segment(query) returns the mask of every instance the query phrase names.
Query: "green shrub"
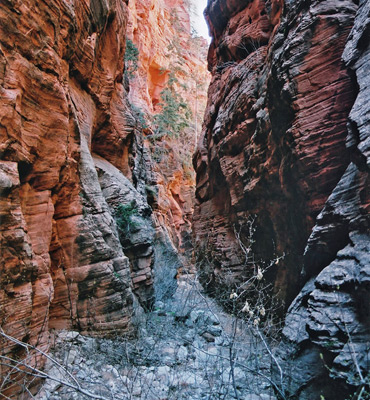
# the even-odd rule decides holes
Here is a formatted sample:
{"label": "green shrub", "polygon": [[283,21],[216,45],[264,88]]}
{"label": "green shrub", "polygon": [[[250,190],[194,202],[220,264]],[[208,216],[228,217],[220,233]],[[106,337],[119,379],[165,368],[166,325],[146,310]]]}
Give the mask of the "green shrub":
{"label": "green shrub", "polygon": [[192,114],[188,104],[176,90],[175,85],[178,81],[175,75],[175,73],[171,72],[166,86],[161,93],[161,112],[154,116],[154,121],[156,128],[156,132],[154,136],[155,139],[160,138],[163,136],[178,137],[185,129],[189,127]]}
{"label": "green shrub", "polygon": [[126,76],[130,79],[132,79],[134,75],[134,72],[137,71],[138,67],[139,52],[137,48],[133,42],[129,39],[126,40],[125,62],[125,72]]}
{"label": "green shrub", "polygon": [[149,118],[148,117],[141,108],[138,107],[133,104],[130,104],[131,109],[136,120],[138,125],[143,129],[147,129],[149,127],[148,122]]}
{"label": "green shrub", "polygon": [[150,185],[145,185],[145,189],[148,199],[149,197],[155,199],[158,197],[158,188],[156,186]]}
{"label": "green shrub", "polygon": [[134,220],[133,222],[131,217],[139,215],[136,202],[134,199],[130,203],[126,204],[120,204],[116,211],[116,222],[118,227],[121,232],[127,233],[131,231],[137,229],[137,224]]}

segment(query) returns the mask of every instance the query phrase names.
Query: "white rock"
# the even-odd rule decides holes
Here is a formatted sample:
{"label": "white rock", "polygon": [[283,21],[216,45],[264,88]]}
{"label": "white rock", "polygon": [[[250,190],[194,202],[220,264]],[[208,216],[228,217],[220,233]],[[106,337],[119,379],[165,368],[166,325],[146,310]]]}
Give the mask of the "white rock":
{"label": "white rock", "polygon": [[121,375],[120,380],[122,383],[122,384],[126,386],[131,385],[131,381],[127,376],[123,375]]}
{"label": "white rock", "polygon": [[201,318],[204,314],[204,310],[192,310],[190,314],[190,319],[193,323],[197,323]]}
{"label": "white rock", "polygon": [[186,347],[184,346],[180,346],[177,352],[177,359],[179,362],[183,362],[186,361],[188,355],[188,351]]}
{"label": "white rock", "polygon": [[[78,337],[79,335],[80,337],[80,333],[75,331],[59,331],[56,335],[58,341],[67,342],[72,341]],[[83,337],[80,338],[83,339]]]}
{"label": "white rock", "polygon": [[216,315],[216,314],[210,311],[208,311],[204,313],[204,317],[205,321],[207,324],[218,325],[220,324],[219,318]]}
{"label": "white rock", "polygon": [[170,373],[171,370],[169,366],[161,366],[157,368],[156,375],[160,377],[168,377]]}
{"label": "white rock", "polygon": [[78,353],[76,349],[72,348],[69,352],[68,351],[65,357],[65,363],[67,366],[71,365],[75,362],[78,355]]}
{"label": "white rock", "polygon": [[219,346],[222,346],[224,343],[224,338],[221,336],[217,336],[219,337],[215,337],[215,344]]}

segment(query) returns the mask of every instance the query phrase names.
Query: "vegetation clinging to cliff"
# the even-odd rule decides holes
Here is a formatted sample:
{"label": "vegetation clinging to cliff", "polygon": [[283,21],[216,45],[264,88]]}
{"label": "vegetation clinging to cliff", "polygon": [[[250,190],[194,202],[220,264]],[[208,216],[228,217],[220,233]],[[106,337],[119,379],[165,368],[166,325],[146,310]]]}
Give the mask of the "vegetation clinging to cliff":
{"label": "vegetation clinging to cliff", "polygon": [[161,98],[162,102],[160,103],[161,111],[155,115],[154,122],[156,126],[154,138],[162,137],[164,135],[172,137],[179,137],[180,133],[190,126],[190,122],[192,115],[192,113],[188,104],[174,86],[179,83],[174,71],[170,71],[169,78],[166,86],[161,93]]}
{"label": "vegetation clinging to cliff", "polygon": [[137,47],[135,45],[130,39],[126,39],[125,63],[125,75],[130,79],[132,79],[134,75],[134,72],[137,71],[138,67],[139,51]]}
{"label": "vegetation clinging to cliff", "polygon": [[137,206],[135,200],[134,200],[127,204],[120,204],[117,209],[116,215],[116,219],[117,225],[121,231],[126,233],[130,231],[132,229],[136,229],[136,224],[132,219],[133,216],[138,215],[138,211]]}

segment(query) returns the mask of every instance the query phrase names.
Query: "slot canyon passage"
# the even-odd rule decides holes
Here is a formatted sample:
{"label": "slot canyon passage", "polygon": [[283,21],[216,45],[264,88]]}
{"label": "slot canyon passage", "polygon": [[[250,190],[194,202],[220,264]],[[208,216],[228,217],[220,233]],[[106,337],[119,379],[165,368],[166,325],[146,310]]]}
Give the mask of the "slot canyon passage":
{"label": "slot canyon passage", "polygon": [[0,0],[0,399],[123,399],[352,400],[370,399],[370,235],[369,231],[370,105],[370,0],[209,0],[204,13],[211,37],[210,45],[192,29],[190,19],[196,3],[186,0]]}

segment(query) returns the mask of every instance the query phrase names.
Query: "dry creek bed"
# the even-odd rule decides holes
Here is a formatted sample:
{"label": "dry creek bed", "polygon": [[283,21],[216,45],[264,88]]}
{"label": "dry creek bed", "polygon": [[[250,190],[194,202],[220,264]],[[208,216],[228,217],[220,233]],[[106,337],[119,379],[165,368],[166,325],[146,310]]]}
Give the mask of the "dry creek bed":
{"label": "dry creek bed", "polygon": [[[81,335],[77,332],[57,332],[52,335],[53,346],[51,355],[57,362],[47,361],[46,371],[51,378],[46,380],[36,397],[37,400],[60,400],[97,398],[115,400],[137,399],[160,400],[170,399],[203,400],[229,399],[250,400],[276,400],[269,380],[272,361],[262,342],[240,321],[236,324],[235,319],[221,310],[218,305],[204,294],[200,285],[193,279],[189,277],[180,281],[175,295],[165,303],[157,301],[153,312],[141,315],[141,321],[137,340],[127,340],[120,338],[113,340],[93,338]],[[72,387],[64,385],[61,381],[69,382]],[[93,397],[86,396],[83,391],[91,393]],[[76,389],[77,385],[82,391]]]}

